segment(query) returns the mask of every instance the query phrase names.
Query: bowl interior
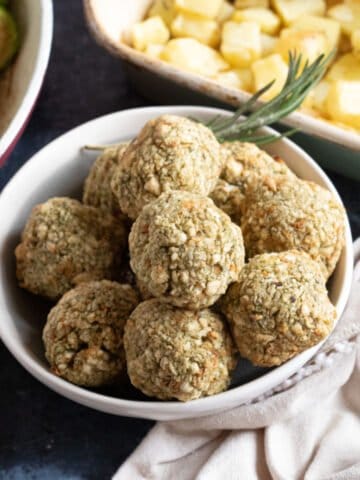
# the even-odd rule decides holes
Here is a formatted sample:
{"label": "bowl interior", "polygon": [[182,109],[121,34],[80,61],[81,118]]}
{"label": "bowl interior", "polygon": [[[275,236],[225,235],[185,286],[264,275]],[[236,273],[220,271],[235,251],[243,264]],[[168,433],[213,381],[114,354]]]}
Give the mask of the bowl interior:
{"label": "bowl interior", "polygon": [[[240,361],[234,376],[232,387],[244,386],[218,395],[186,404],[174,402],[153,402],[131,387],[129,382],[115,389],[102,390],[96,393],[72,385],[50,374],[44,355],[41,337],[42,329],[51,304],[19,288],[16,281],[14,251],[28,216],[33,206],[54,196],[66,196],[81,198],[82,183],[96,155],[81,151],[82,146],[89,143],[106,144],[129,139],[135,136],[147,120],[163,113],[174,113],[206,119],[212,117],[219,110],[196,107],[163,107],[130,110],[105,116],[77,128],[48,145],[30,160],[7,185],[0,198],[0,295],[0,311],[2,318],[0,333],[6,345],[24,366],[39,379],[63,394],[86,404],[114,413],[160,418],[174,418],[173,413],[188,415],[189,404],[199,405],[197,412],[204,414],[227,403],[226,395],[233,393],[234,400],[238,398],[238,394],[243,387],[256,386],[244,392],[244,399],[248,399],[286,378],[304,363],[316,351],[316,347],[305,352],[282,366],[272,370],[256,368],[244,359]],[[268,147],[270,152],[281,156],[300,178],[314,181],[336,193],[333,186],[321,170],[303,151],[287,140],[281,140]],[[347,243],[335,272],[329,284],[329,291],[332,302],[337,306],[338,315],[342,312],[349,292],[352,264],[350,229],[347,225]],[[142,400],[159,409],[160,416],[148,413]],[[166,417],[168,407],[170,417]]]}

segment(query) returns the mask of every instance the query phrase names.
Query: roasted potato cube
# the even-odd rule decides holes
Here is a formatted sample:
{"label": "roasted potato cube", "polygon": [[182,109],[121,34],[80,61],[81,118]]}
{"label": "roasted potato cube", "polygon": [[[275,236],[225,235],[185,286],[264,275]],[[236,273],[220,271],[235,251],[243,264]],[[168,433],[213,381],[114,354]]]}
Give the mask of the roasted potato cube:
{"label": "roasted potato cube", "polygon": [[178,39],[173,39],[168,42],[161,54],[161,59],[177,67],[199,74],[212,77],[219,72],[229,69],[229,65],[225,61],[218,52],[194,39],[186,38],[180,38]]}
{"label": "roasted potato cube", "polygon": [[347,124],[356,128],[360,128],[360,82],[356,81],[339,80],[332,82],[327,99],[327,109],[331,118],[336,121]]}
{"label": "roasted potato cube", "polygon": [[357,58],[353,53],[348,53],[339,58],[330,68],[325,78],[330,81],[343,80],[350,80],[360,81],[360,62]]}
{"label": "roasted potato cube", "polygon": [[354,55],[360,60],[360,28],[355,30],[352,33],[351,39],[351,43]]}
{"label": "roasted potato cube", "polygon": [[223,1],[219,12],[216,18],[216,21],[221,24],[230,19],[235,9],[233,5],[227,1]]}
{"label": "roasted potato cube", "polygon": [[317,16],[311,15],[304,15],[298,19],[291,25],[291,29],[306,31],[318,31],[324,33],[326,37],[328,45],[328,51],[338,48],[340,36],[340,23],[332,19],[326,18],[322,18]]}
{"label": "roasted potato cube", "polygon": [[261,56],[261,43],[260,28],[258,24],[254,22],[249,22],[239,23],[230,21],[224,23],[222,35],[221,52],[225,59],[234,67],[247,67],[255,60]]}
{"label": "roasted potato cube", "polygon": [[325,0],[272,0],[272,3],[275,10],[278,13],[285,25],[289,26],[291,24],[296,20],[306,14],[317,15],[323,16],[325,14],[326,6]]}
{"label": "roasted potato cube", "polygon": [[175,10],[174,0],[155,0],[152,5],[147,15],[150,17],[160,16],[163,20],[165,24],[169,27],[172,21],[176,14],[176,8]]}
{"label": "roasted potato cube", "polygon": [[223,0],[175,0],[175,5],[178,10],[185,11],[190,13],[195,14],[208,18],[215,19],[220,11]]}
{"label": "roasted potato cube", "polygon": [[212,47],[216,47],[220,42],[220,31],[219,24],[214,20],[187,13],[179,13],[174,19],[171,25],[171,32],[174,37],[187,37],[194,38],[203,43]]}
{"label": "roasted potato cube", "polygon": [[351,52],[352,48],[351,42],[351,38],[348,35],[341,31],[339,42],[338,51],[338,53],[343,54]]}
{"label": "roasted potato cube", "polygon": [[153,58],[155,58],[160,59],[162,51],[163,51],[164,47],[164,45],[158,44],[148,44],[146,48],[144,52],[144,53]]}
{"label": "roasted potato cube", "polygon": [[276,47],[276,51],[282,55],[283,59],[287,61],[289,57],[289,52],[296,52],[302,55],[302,66],[304,66],[307,61],[311,63],[316,60],[317,57],[327,51],[328,47],[326,35],[319,31],[307,31],[287,29],[283,29]]}
{"label": "roasted potato cube", "polygon": [[330,86],[330,81],[322,80],[311,91],[305,100],[302,106],[306,108],[310,108],[319,112],[322,116],[327,117],[328,115],[326,104]]}
{"label": "roasted potato cube", "polygon": [[243,8],[258,7],[269,8],[270,4],[270,0],[235,0],[235,8],[239,9]]}
{"label": "roasted potato cube", "polygon": [[259,24],[262,32],[269,34],[276,34],[280,27],[280,18],[273,12],[269,9],[264,8],[260,7],[255,7],[235,11],[231,19],[236,22],[254,22]]}
{"label": "roasted potato cube", "polygon": [[224,86],[229,87],[236,88],[247,91],[252,91],[253,87],[253,76],[251,70],[247,68],[241,69],[235,69],[220,73],[215,76],[214,79]]}
{"label": "roasted potato cube", "polygon": [[336,5],[330,8],[327,13],[329,17],[339,22],[341,26],[342,31],[348,35],[351,35],[353,30],[360,28],[360,3],[352,2],[347,4],[342,4]]}
{"label": "roasted potato cube", "polygon": [[275,80],[274,84],[271,87],[261,98],[264,100],[270,100],[280,92],[286,80],[288,72],[288,66],[280,54],[273,54],[265,58],[256,61],[252,64],[251,69],[253,73],[254,81],[254,87],[255,91],[259,90],[272,81]]}
{"label": "roasted potato cube", "polygon": [[158,17],[152,17],[142,22],[136,23],[132,26],[131,33],[131,41],[134,48],[143,52],[149,44],[165,44],[169,40],[170,36],[169,31],[161,17],[157,16]]}
{"label": "roasted potato cube", "polygon": [[276,37],[263,33],[261,35],[262,55],[263,56],[265,57],[273,53],[276,47],[278,39]]}

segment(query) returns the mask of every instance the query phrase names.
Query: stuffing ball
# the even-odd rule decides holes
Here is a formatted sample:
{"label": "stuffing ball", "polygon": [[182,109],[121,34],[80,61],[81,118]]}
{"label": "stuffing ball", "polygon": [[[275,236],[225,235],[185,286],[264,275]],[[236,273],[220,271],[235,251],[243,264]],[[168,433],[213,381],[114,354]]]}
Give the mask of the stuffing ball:
{"label": "stuffing ball", "polygon": [[283,160],[278,157],[273,157],[253,143],[234,141],[236,142],[224,142],[221,146],[225,160],[224,167],[221,174],[221,178],[234,185],[238,185],[243,194],[245,193],[248,186],[256,180],[267,177],[283,178],[284,177],[295,177],[294,173],[287,167]]}
{"label": "stuffing ball", "polygon": [[147,395],[165,400],[172,399],[187,401],[218,393],[226,389],[230,382],[231,373],[235,366],[236,360],[232,339],[225,325],[220,316],[208,310],[194,311],[181,309],[159,302],[156,298],[142,303],[134,310],[125,326],[124,343],[126,355],[128,374],[133,385]]}
{"label": "stuffing ball", "polygon": [[217,206],[229,214],[236,223],[240,223],[242,206],[244,202],[247,189],[254,181],[264,180],[268,177],[281,178],[285,177],[294,178],[295,176],[292,172],[279,157],[273,158],[266,152],[262,150],[253,143],[234,141],[236,142],[226,142],[221,145],[222,154],[224,159],[224,165],[220,179],[215,188],[210,194],[210,196]]}
{"label": "stuffing ball", "polygon": [[141,279],[137,278],[136,279],[136,286],[138,291],[139,291],[141,299],[143,300],[147,300],[153,298],[153,296],[149,291],[146,285]]}
{"label": "stuffing ball", "polygon": [[59,376],[77,385],[88,387],[98,387],[112,383],[121,378],[126,371],[125,356],[123,341],[124,325],[131,313],[138,303],[137,293],[128,285],[124,285],[114,282],[104,280],[84,283],[66,293],[50,312],[43,333],[43,338],[46,356],[54,373]]}
{"label": "stuffing ball", "polygon": [[126,233],[122,224],[113,217],[93,207],[85,206],[76,200],[58,197],[49,200],[33,208],[22,235],[21,242],[17,247],[15,252],[17,263],[17,277],[21,286],[36,294],[41,295],[53,300],[58,299],[75,285],[83,281],[96,280],[113,277],[121,261],[122,255],[126,241]]}
{"label": "stuffing ball", "polygon": [[221,301],[221,308],[231,324],[235,341],[241,354],[255,365],[269,367],[279,365],[324,339],[331,332],[337,312],[328,297],[324,279],[319,264],[311,259],[306,253],[293,250],[287,252],[264,254],[253,257],[241,272],[239,282],[232,285]]}
{"label": "stuffing ball", "polygon": [[116,147],[112,147],[108,148],[97,158],[92,166],[84,184],[83,199],[83,203],[100,209],[116,217],[125,217],[121,213],[118,200],[113,193],[111,187],[111,180],[115,170],[120,164],[124,153],[128,145],[129,144],[123,144]]}
{"label": "stuffing ball", "polygon": [[214,201],[215,205],[223,211],[228,215],[236,222],[240,217],[241,209],[244,199],[244,195],[241,190],[237,185],[233,185],[229,183],[222,179],[219,179],[216,185],[214,190],[208,196]]}
{"label": "stuffing ball", "polygon": [[248,257],[263,253],[284,251],[295,248],[307,252],[312,258],[320,263],[326,279],[332,274],[338,261],[345,242],[345,210],[331,192],[314,183],[296,179],[288,179],[276,180],[272,179],[267,182],[260,182],[248,188],[241,225]]}
{"label": "stuffing ball", "polygon": [[183,190],[200,194],[206,196],[215,186],[223,165],[220,146],[212,132],[207,127],[183,117],[165,115],[149,121],[125,152],[121,164],[117,167],[112,182],[113,191],[118,199],[122,211],[132,219],[136,219],[144,206],[158,197],[161,193],[173,190]]}
{"label": "stuffing ball", "polygon": [[226,291],[229,284],[237,280],[244,263],[244,251],[241,230],[237,225],[233,224],[228,216],[214,205],[211,199],[187,192],[173,191],[162,195],[155,201],[145,207],[133,225],[129,237],[130,264],[137,277],[141,279],[148,291],[155,297],[176,306],[196,309],[210,306]]}

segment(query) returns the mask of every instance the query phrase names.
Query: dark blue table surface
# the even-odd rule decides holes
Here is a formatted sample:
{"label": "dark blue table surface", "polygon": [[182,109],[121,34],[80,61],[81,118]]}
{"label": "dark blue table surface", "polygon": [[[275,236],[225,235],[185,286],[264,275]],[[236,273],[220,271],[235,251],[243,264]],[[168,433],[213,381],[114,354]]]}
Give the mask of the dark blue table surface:
{"label": "dark blue table surface", "polygon": [[[63,398],[44,387],[34,379],[13,359],[0,342],[0,479],[34,479],[38,480],[59,479],[79,480],[84,479],[107,479],[133,450],[152,425],[152,422],[107,415],[83,407]],[[62,0],[55,2],[55,23],[54,40],[50,62],[43,89],[31,120],[21,140],[5,165],[0,171],[0,191],[17,170],[37,151],[60,134],[88,120],[110,112],[150,104],[138,95],[127,82],[121,63],[110,56],[94,43],[85,26],[80,1]],[[343,198],[349,215],[354,236],[360,236],[360,206],[359,183],[328,172]]]}

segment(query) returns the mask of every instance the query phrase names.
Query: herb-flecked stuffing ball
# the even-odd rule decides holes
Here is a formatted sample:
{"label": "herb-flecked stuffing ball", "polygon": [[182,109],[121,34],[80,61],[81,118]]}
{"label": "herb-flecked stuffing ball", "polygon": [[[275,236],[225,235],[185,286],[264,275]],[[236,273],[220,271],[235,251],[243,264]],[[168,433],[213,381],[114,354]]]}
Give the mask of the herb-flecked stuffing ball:
{"label": "herb-flecked stuffing ball", "polygon": [[136,218],[144,206],[157,198],[161,193],[173,190],[183,190],[200,194],[206,196],[215,186],[221,171],[223,163],[220,146],[212,132],[205,126],[185,118],[171,115],[164,115],[149,121],[130,145],[125,152],[121,163],[116,170],[112,180],[113,191],[118,199],[122,211],[132,219]]}
{"label": "herb-flecked stuffing ball", "polygon": [[332,274],[338,261],[345,242],[345,215],[344,208],[331,192],[314,183],[297,179],[287,179],[273,180],[266,182],[260,182],[249,187],[245,202],[245,206],[241,224],[247,256],[250,257],[260,253],[284,251],[295,248],[307,252],[312,258],[320,263],[326,279]]}
{"label": "herb-flecked stuffing ball", "polygon": [[121,222],[94,207],[84,205],[76,200],[64,197],[56,197],[34,207],[22,234],[21,242],[17,247],[15,252],[17,264],[17,276],[20,286],[27,289],[33,293],[41,295],[53,300],[57,300],[67,291],[80,282],[114,277],[117,269],[120,264],[126,240],[126,232]]}
{"label": "herb-flecked stuffing ball", "polygon": [[222,210],[233,219],[234,222],[237,222],[241,215],[241,211],[242,205],[244,201],[244,195],[240,189],[237,185],[233,185],[224,180],[220,178],[217,183],[214,190],[208,195],[214,202],[216,206]]}
{"label": "herb-flecked stuffing ball", "polygon": [[231,373],[235,366],[236,360],[232,338],[220,316],[207,309],[195,311],[181,309],[159,302],[156,298],[139,304],[130,317],[125,326],[124,343],[126,355],[128,374],[133,385],[147,395],[165,400],[174,399],[186,401],[218,393],[226,389],[230,382]]}
{"label": "herb-flecked stuffing ball", "polygon": [[162,195],[155,201],[145,207],[133,225],[129,237],[130,264],[136,275],[153,296],[176,306],[194,309],[202,308],[212,305],[226,291],[229,284],[237,280],[244,263],[244,252],[242,236],[240,228],[232,222],[228,216],[214,205],[211,199],[187,192],[173,191]]}
{"label": "herb-flecked stuffing ball", "polygon": [[253,143],[236,141],[234,142],[226,142],[221,145],[224,159],[224,167],[221,174],[221,178],[234,185],[238,185],[243,194],[245,193],[248,186],[256,180],[267,177],[284,178],[288,177],[292,178],[296,176],[286,165],[284,161],[278,157],[273,157]]}
{"label": "herb-flecked stuffing ball", "polygon": [[259,255],[251,259],[241,272],[239,282],[233,284],[220,302],[221,308],[231,324],[235,341],[241,354],[255,365],[269,367],[279,365],[301,352],[320,342],[331,332],[337,312],[328,297],[324,279],[320,266],[305,253],[297,250]]}
{"label": "herb-flecked stuffing ball", "polygon": [[54,373],[75,384],[87,387],[98,387],[116,382],[126,373],[125,356],[123,341],[124,325],[131,313],[138,303],[138,297],[135,291],[128,285],[104,280],[84,283],[66,293],[50,312],[43,333],[43,338],[46,356]]}
{"label": "herb-flecked stuffing ball", "polygon": [[257,181],[265,181],[272,178],[278,179],[286,177],[291,178],[295,178],[294,174],[286,165],[283,160],[277,157],[273,157],[253,143],[236,141],[232,142],[226,142],[221,145],[221,149],[224,160],[224,165],[218,182],[215,188],[209,195],[217,206],[229,214],[236,223],[240,224],[241,218],[241,214],[247,190],[250,185]]}
{"label": "herb-flecked stuffing ball", "polygon": [[128,144],[123,144],[116,147],[112,147],[105,149],[103,153],[99,155],[92,166],[84,184],[83,195],[83,202],[84,204],[99,208],[105,212],[120,218],[124,216],[121,212],[118,201],[112,191],[111,182],[115,169],[121,162],[124,153]]}

